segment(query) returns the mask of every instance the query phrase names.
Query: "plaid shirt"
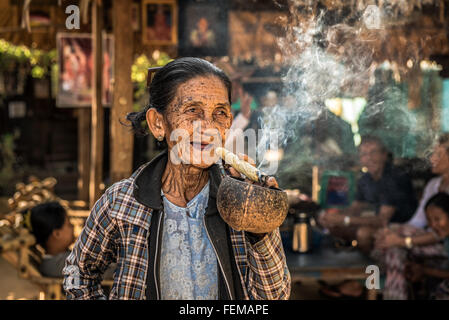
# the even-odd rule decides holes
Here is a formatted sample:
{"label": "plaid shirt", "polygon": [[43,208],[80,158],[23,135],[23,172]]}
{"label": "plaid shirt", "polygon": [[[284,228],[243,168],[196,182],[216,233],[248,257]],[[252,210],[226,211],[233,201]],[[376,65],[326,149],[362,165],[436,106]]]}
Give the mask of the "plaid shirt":
{"label": "plaid shirt", "polygon": [[[112,287],[108,299],[146,299],[148,265],[150,258],[148,244],[151,217],[153,209],[137,201],[133,194],[133,189],[136,188],[135,179],[147,164],[141,167],[129,178],[112,185],[95,204],[87,220],[83,230],[76,242],[63,270],[64,278],[63,285],[69,299],[107,299],[101,287],[102,275],[110,263],[116,262],[117,266]],[[244,299],[288,299],[290,294],[291,281],[281,240],[280,234],[278,229],[266,235],[259,241],[253,244],[249,240],[243,231],[236,231],[229,227],[231,242],[238,273],[243,290]]]}

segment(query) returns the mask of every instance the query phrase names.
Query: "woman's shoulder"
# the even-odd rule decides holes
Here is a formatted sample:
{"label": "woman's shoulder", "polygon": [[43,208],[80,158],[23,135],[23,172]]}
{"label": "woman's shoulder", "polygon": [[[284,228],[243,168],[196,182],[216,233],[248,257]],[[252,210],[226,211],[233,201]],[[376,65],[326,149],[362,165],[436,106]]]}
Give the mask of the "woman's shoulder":
{"label": "woman's shoulder", "polygon": [[122,197],[127,195],[132,196],[133,192],[134,184],[136,178],[139,174],[149,163],[146,163],[141,166],[135,171],[134,171],[130,177],[121,180],[114,183],[109,187],[107,189],[105,192],[110,201],[115,201],[113,200],[120,196]]}
{"label": "woman's shoulder", "polygon": [[441,176],[437,176],[432,178],[426,183],[425,189],[431,191],[431,189],[438,189],[441,182],[442,177]]}
{"label": "woman's shoulder", "polygon": [[135,186],[134,183],[136,178],[139,174],[148,164],[148,162],[140,167],[129,177],[114,183],[104,192],[103,201],[107,202],[108,211],[107,214],[112,218],[120,220],[124,220],[134,224],[144,223],[145,224],[147,220],[147,216],[151,211],[151,209],[138,202],[134,195],[134,190]]}

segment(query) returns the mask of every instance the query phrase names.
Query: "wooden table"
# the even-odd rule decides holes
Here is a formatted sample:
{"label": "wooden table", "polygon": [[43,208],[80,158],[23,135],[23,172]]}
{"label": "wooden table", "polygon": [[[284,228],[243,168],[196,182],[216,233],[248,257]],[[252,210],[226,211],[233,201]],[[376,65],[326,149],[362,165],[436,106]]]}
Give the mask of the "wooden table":
{"label": "wooden table", "polygon": [[[281,233],[288,267],[291,274],[292,282],[305,282],[321,280],[328,281],[357,280],[366,280],[369,274],[365,273],[367,266],[375,264],[375,262],[368,258],[355,248],[343,249],[337,249],[333,244],[332,238],[327,236],[321,240],[321,244],[318,248],[314,248],[310,253],[297,253],[292,251],[291,240],[291,234],[285,231]],[[372,300],[376,299],[377,292],[374,288],[373,290],[368,290],[367,299]]]}

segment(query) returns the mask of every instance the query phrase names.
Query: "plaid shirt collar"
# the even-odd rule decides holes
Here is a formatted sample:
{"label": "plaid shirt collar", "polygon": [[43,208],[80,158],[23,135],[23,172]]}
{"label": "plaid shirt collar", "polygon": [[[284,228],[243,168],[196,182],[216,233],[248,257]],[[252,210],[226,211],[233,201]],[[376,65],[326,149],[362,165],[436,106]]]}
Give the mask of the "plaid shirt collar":
{"label": "plaid shirt collar", "polygon": [[[139,203],[155,210],[163,210],[163,202],[161,196],[162,180],[162,176],[168,161],[168,151],[164,150],[140,170],[137,170],[133,175],[133,196]],[[215,164],[209,168],[209,174],[210,186],[209,197],[215,199],[221,180],[220,172],[218,166]]]}

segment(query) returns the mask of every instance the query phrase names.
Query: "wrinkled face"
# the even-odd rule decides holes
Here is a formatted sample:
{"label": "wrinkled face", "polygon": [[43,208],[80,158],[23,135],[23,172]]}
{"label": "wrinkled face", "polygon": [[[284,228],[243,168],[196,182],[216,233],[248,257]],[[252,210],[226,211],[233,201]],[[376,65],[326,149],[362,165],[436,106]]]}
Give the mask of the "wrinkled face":
{"label": "wrinkled face", "polygon": [[163,125],[164,133],[168,146],[171,161],[174,162],[173,155],[177,155],[184,164],[188,164],[205,169],[217,161],[214,151],[217,146],[224,146],[227,130],[231,127],[232,117],[227,88],[221,80],[216,77],[211,76],[209,77],[200,77],[194,78],[182,84],[178,87],[176,96],[167,108],[163,118]]}
{"label": "wrinkled face", "polygon": [[368,172],[373,175],[381,173],[387,160],[387,153],[383,151],[377,143],[373,142],[367,142],[360,145],[359,154],[360,162],[362,166],[367,168]]}
{"label": "wrinkled face", "polygon": [[449,172],[449,155],[445,146],[439,145],[437,146],[436,146],[430,158],[430,160],[432,167],[432,172],[436,174],[441,175]]}
{"label": "wrinkled face", "polygon": [[441,237],[448,237],[449,235],[449,218],[447,214],[440,208],[436,206],[432,205],[431,205],[427,208],[426,212],[429,226]]}

